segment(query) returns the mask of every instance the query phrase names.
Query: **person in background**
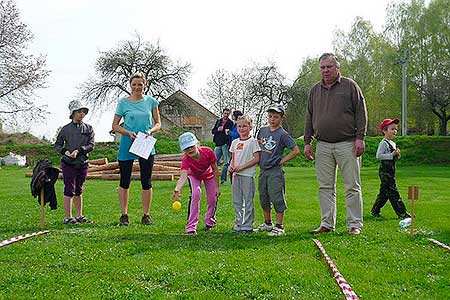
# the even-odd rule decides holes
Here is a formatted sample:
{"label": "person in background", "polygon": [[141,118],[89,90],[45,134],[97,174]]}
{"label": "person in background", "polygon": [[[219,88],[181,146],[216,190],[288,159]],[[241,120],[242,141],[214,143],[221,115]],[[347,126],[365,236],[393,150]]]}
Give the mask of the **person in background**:
{"label": "person in background", "polygon": [[[226,129],[225,132],[229,137],[229,143],[231,148],[231,144],[235,139],[239,138],[239,134],[237,126],[237,121],[238,117],[242,116],[244,114],[240,111],[238,110],[234,110],[232,114],[233,127],[230,130]],[[232,183],[232,171],[231,173],[228,167],[228,172],[230,175],[230,186]]]}
{"label": "person in background", "polygon": [[233,127],[230,129],[226,129],[225,132],[229,137],[230,142],[230,146],[233,140],[239,138],[239,134],[237,126],[237,123],[238,117],[242,116],[244,114],[240,111],[238,110],[234,110],[232,114]]}
{"label": "person in background", "polygon": [[384,137],[379,144],[377,151],[376,156],[380,161],[379,173],[380,183],[380,189],[376,200],[371,210],[372,216],[381,217],[381,209],[386,203],[389,200],[398,217],[403,219],[411,217],[407,211],[398,191],[395,178],[396,168],[396,160],[400,158],[400,150],[392,139],[397,135],[397,126],[400,122],[399,119],[384,119],[381,123],[379,127],[382,132]]}
{"label": "person in background", "polygon": [[181,172],[180,177],[173,192],[172,201],[179,201],[181,198],[181,189],[189,179],[189,186],[191,190],[190,199],[188,206],[188,220],[185,229],[187,234],[196,234],[199,217],[200,207],[200,203],[202,192],[202,181],[204,182],[206,193],[207,207],[207,211],[205,215],[205,232],[213,229],[216,223],[215,213],[216,213],[218,197],[220,196],[219,179],[219,171],[215,154],[209,147],[204,147],[200,146],[197,139],[194,134],[189,131],[179,136],[179,147],[184,153],[181,164]]}
{"label": "person in background", "polygon": [[[121,137],[118,154],[118,159],[120,171],[120,182],[118,190],[118,195],[121,208],[121,216],[119,221],[119,225],[124,226],[129,226],[128,208],[129,198],[129,188],[134,160],[138,158],[140,169],[140,176],[142,191],[142,201],[143,215],[141,221],[142,225],[152,225],[153,221],[150,215],[150,211],[152,199],[152,184],[151,179],[154,161],[155,149],[153,149],[148,159],[143,158],[129,152],[129,148],[139,132],[151,135],[159,130],[161,126],[160,116],[158,106],[158,101],[149,96],[144,94],[147,83],[143,73],[137,72],[130,77],[131,95],[119,99],[116,109],[112,125],[112,129],[116,132],[120,133]],[[119,124],[123,118],[123,127]]]}
{"label": "person in background", "polygon": [[[61,162],[61,166],[64,183],[64,211],[65,215],[64,224],[91,223],[93,222],[83,215],[83,187],[88,171],[88,158],[89,154],[94,148],[94,132],[92,126],[83,122],[83,120],[89,110],[79,100],[74,100],[69,103],[70,118],[72,121],[68,124],[62,127],[58,134],[54,147],[56,151],[62,155]],[[76,217],[74,218],[72,214],[72,203],[75,207]]]}
{"label": "person in background", "polygon": [[364,139],[367,128],[367,113],[365,101],[360,88],[354,81],[340,75],[340,65],[335,55],[331,53],[325,53],[319,59],[320,69],[322,80],[313,86],[310,92],[305,116],[304,137],[305,144],[304,149],[305,156],[309,160],[315,159],[311,143],[314,136],[317,140],[316,157],[316,170],[319,187],[319,198],[321,213],[321,222],[319,227],[310,233],[317,234],[334,231],[336,222],[336,179],[337,165],[340,168],[346,191],[347,230],[349,234],[360,234],[363,224],[362,194],[361,190],[360,171],[361,157],[365,149]]}
{"label": "person in background", "polygon": [[223,157],[223,164],[220,183],[222,184],[226,182],[227,178],[228,168],[230,157],[229,147],[231,143],[229,137],[227,133],[233,126],[233,122],[229,118],[230,113],[230,109],[226,108],[222,111],[223,115],[222,118],[218,119],[215,124],[212,130],[213,138],[213,142],[215,143],[215,147],[214,151],[217,158],[218,164]]}
{"label": "person in background", "polygon": [[232,183],[232,191],[233,205],[235,212],[235,225],[233,229],[234,233],[253,232],[254,212],[255,179],[256,167],[259,161],[261,150],[257,140],[251,136],[252,124],[252,119],[248,116],[238,116],[236,123],[240,137],[236,139],[231,143],[230,150],[232,157],[230,163],[229,170],[233,178]]}
{"label": "person in background", "polygon": [[[254,231],[268,231],[268,236],[281,236],[285,234],[285,230],[283,225],[285,212],[287,208],[285,197],[285,179],[283,165],[284,164],[298,155],[300,151],[296,143],[289,133],[284,130],[281,125],[282,121],[285,117],[285,108],[280,104],[274,104],[267,110],[268,114],[268,126],[261,128],[257,134],[257,138],[260,144],[261,150],[260,161],[259,159],[260,172],[258,180],[258,188],[261,206],[263,210],[264,222]],[[273,206],[276,213],[276,223],[273,227],[271,212]],[[283,153],[286,148],[292,149],[290,153],[283,157]]]}

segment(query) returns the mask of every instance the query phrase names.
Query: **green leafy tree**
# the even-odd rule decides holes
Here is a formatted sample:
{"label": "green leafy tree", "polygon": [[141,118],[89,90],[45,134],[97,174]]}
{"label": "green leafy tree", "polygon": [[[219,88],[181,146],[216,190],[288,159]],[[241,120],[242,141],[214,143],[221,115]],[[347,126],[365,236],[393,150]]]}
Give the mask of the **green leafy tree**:
{"label": "green leafy tree", "polygon": [[433,131],[434,123],[427,118],[431,113],[437,118],[439,125],[439,135],[447,135],[447,126],[450,115],[449,109],[450,101],[449,97],[450,93],[450,0],[436,0],[429,2],[428,6],[422,0],[413,0],[409,2],[397,3],[391,6],[388,12],[387,27],[387,34],[399,50],[406,49],[409,55],[408,60],[408,77],[413,89],[408,92],[419,99],[412,107],[412,111],[421,112],[417,119],[416,128],[426,128],[429,132]]}
{"label": "green leafy tree", "polygon": [[294,136],[300,136],[303,134],[304,126],[304,120],[310,88],[320,80],[320,75],[318,57],[313,58],[308,58],[303,61],[296,79],[289,90],[289,93],[292,99],[287,107],[286,115],[286,119],[283,126]]}
{"label": "green leafy tree", "polygon": [[385,118],[400,117],[401,113],[402,98],[401,91],[401,69],[398,64],[397,50],[393,46],[383,35],[375,32],[370,22],[357,16],[349,32],[337,31],[335,40],[333,42],[336,53],[341,60],[341,73],[355,80],[361,88],[365,97],[368,114],[368,135],[376,135],[378,131],[378,125],[380,121]]}

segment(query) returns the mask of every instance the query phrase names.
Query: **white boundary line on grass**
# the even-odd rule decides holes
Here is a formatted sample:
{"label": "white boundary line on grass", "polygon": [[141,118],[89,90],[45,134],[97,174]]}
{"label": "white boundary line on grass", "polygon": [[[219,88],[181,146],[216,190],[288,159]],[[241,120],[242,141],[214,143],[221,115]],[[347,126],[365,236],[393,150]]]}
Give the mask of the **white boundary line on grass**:
{"label": "white boundary line on grass", "polygon": [[358,297],[351,287],[339,271],[330,258],[327,254],[324,248],[319,240],[315,239],[313,239],[313,240],[323,255],[327,263],[330,268],[337,283],[344,295],[346,300],[355,300],[359,299]]}
{"label": "white boundary line on grass", "polygon": [[437,240],[430,238],[428,238],[428,240],[437,245],[445,249],[450,251],[450,246],[446,245],[447,244],[442,243]]}
{"label": "white boundary line on grass", "polygon": [[2,247],[13,243],[27,238],[35,236],[49,233],[49,231],[47,230],[43,230],[45,231],[34,232],[17,236],[11,238],[0,242],[0,247]]}

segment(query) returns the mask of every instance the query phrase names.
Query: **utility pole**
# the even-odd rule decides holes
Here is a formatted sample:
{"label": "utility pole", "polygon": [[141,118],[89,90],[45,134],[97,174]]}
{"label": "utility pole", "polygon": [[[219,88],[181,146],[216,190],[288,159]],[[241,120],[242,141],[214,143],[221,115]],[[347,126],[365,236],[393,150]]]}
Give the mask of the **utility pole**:
{"label": "utility pole", "polygon": [[406,48],[403,52],[402,57],[401,57],[399,62],[402,66],[402,123],[402,136],[406,136],[407,134],[407,91],[406,74],[408,55],[408,51]]}

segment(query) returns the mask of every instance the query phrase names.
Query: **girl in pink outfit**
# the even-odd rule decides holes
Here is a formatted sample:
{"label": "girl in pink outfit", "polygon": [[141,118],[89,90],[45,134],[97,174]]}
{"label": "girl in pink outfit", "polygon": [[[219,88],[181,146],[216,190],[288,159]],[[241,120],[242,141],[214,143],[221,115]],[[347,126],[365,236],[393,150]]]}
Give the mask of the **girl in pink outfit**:
{"label": "girl in pink outfit", "polygon": [[180,178],[177,183],[172,196],[173,201],[179,201],[181,196],[179,192],[189,178],[191,193],[188,209],[188,219],[186,229],[186,234],[196,234],[200,208],[200,201],[202,193],[202,180],[204,183],[206,192],[207,206],[207,211],[205,215],[205,231],[210,231],[216,224],[215,215],[217,204],[217,200],[220,194],[219,185],[219,179],[220,173],[217,164],[217,160],[213,151],[208,147],[199,146],[198,141],[193,133],[187,132],[179,136],[179,144],[180,148],[184,153],[181,164],[181,173]]}

